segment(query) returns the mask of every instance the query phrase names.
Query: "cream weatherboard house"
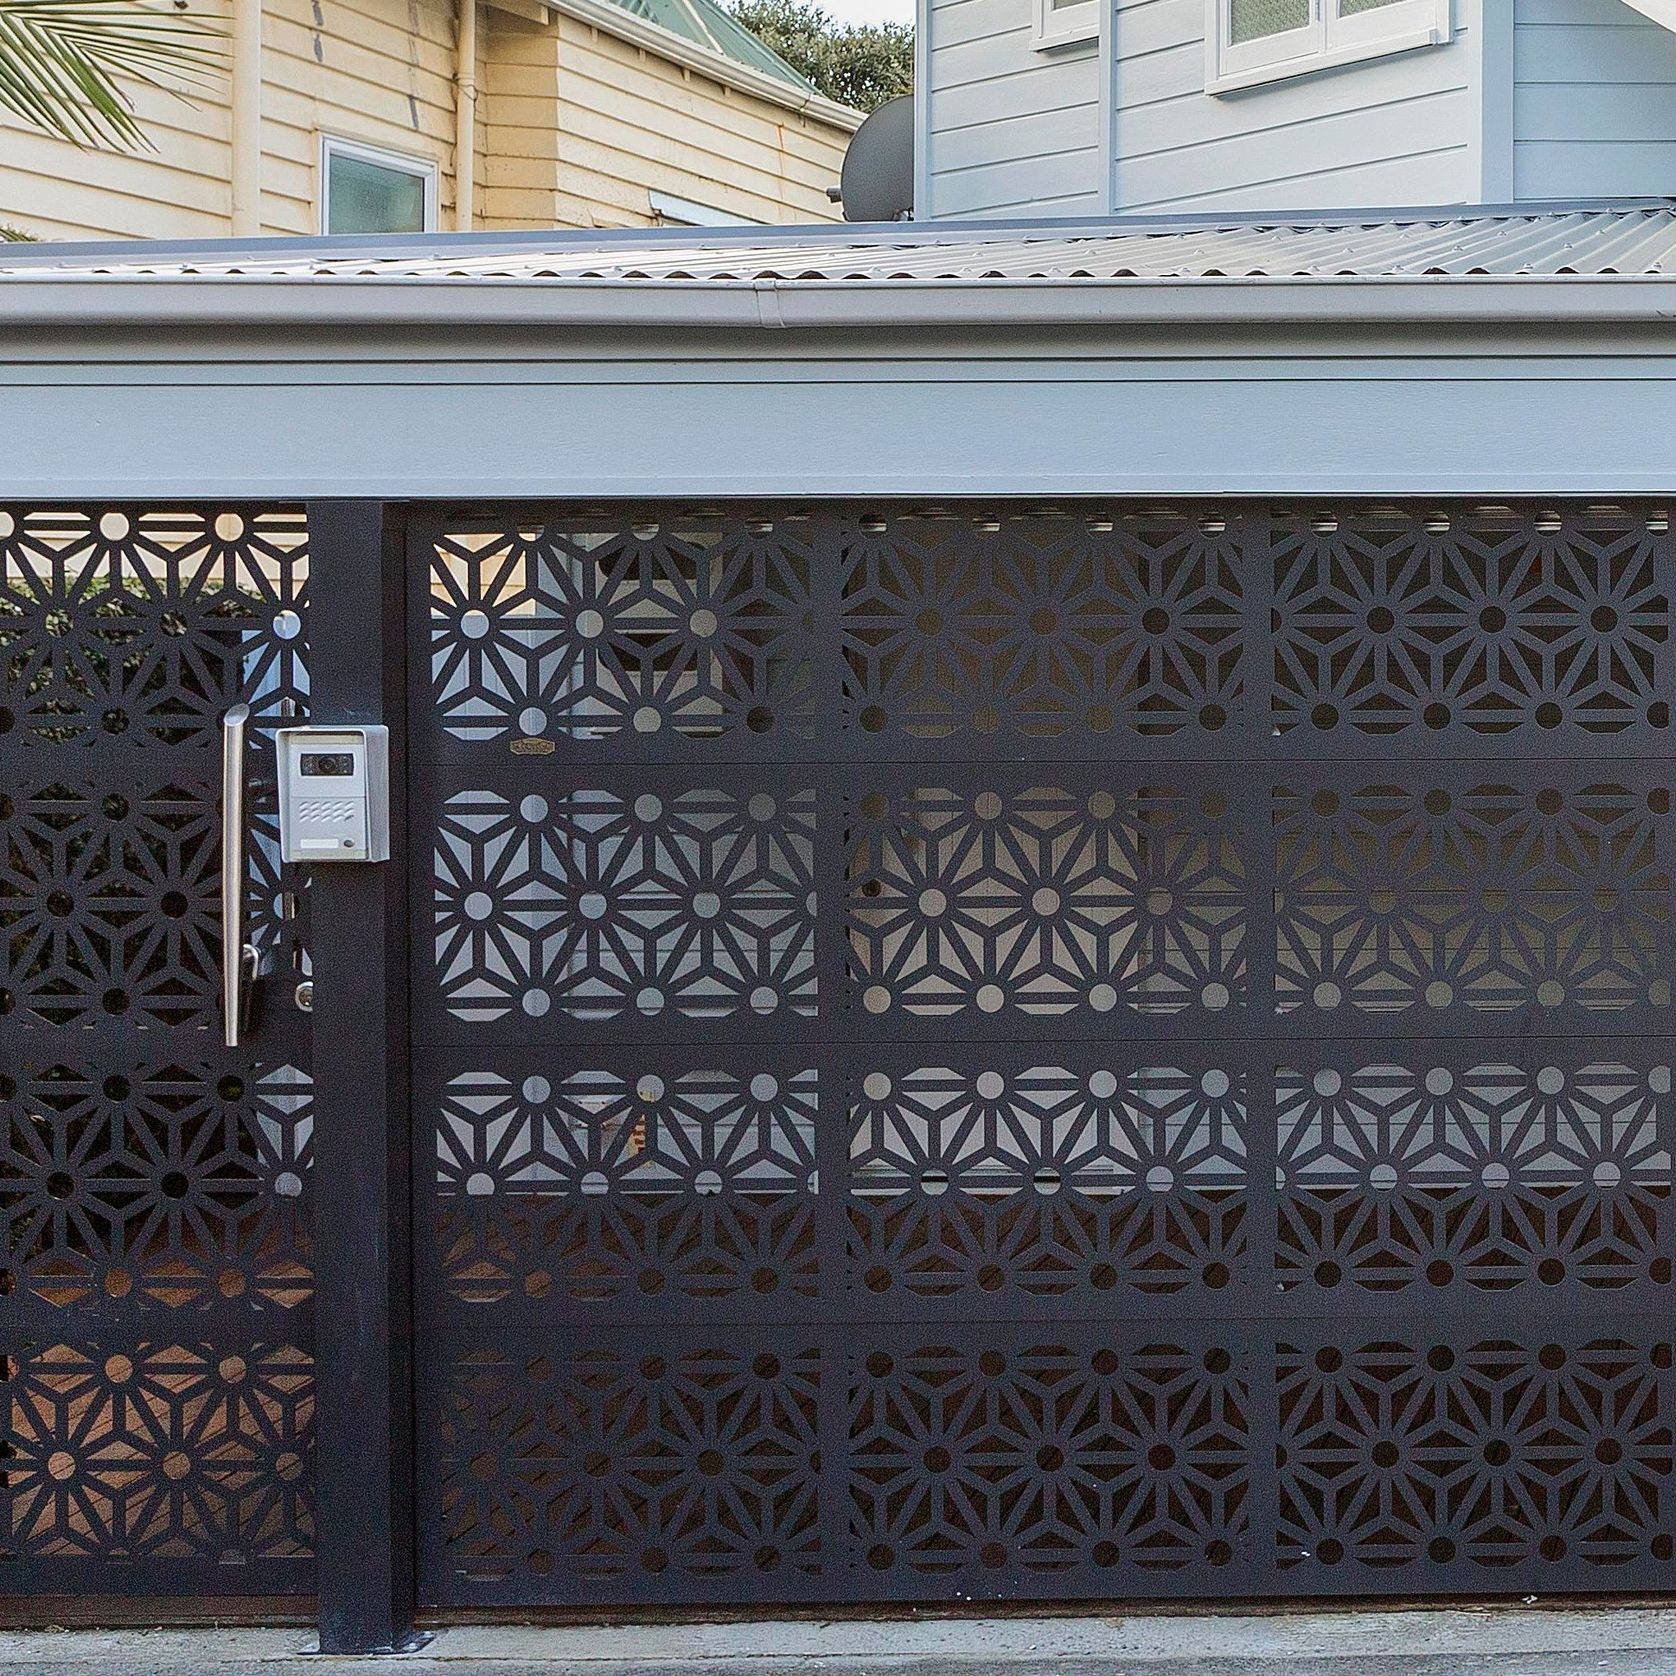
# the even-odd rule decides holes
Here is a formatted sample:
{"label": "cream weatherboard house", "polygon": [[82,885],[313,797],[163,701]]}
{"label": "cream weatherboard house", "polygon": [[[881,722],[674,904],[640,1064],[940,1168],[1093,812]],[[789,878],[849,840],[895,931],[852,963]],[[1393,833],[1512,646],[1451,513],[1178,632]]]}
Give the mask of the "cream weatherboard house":
{"label": "cream weatherboard house", "polygon": [[708,0],[245,0],[232,0],[228,76],[186,97],[142,89],[137,100],[153,153],[83,152],[0,115],[0,222],[45,239],[391,232],[827,221],[837,214],[827,197],[860,114],[829,100]]}

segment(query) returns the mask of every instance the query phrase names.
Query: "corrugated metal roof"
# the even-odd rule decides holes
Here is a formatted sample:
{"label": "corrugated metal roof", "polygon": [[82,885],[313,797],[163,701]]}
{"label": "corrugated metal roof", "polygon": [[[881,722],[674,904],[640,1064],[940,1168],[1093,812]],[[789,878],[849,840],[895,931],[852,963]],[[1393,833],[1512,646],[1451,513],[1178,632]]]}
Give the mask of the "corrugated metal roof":
{"label": "corrugated metal roof", "polygon": [[1182,219],[1062,224],[1036,223],[635,232],[535,235],[448,235],[375,241],[273,240],[188,247],[131,243],[69,247],[0,246],[0,278],[231,277],[309,281],[700,282],[713,284],[950,281],[1185,281],[1456,277],[1676,276],[1676,202],[1640,200],[1560,208]]}
{"label": "corrugated metal roof", "polygon": [[693,43],[810,92],[814,85],[711,0],[610,0],[625,11],[668,30]]}

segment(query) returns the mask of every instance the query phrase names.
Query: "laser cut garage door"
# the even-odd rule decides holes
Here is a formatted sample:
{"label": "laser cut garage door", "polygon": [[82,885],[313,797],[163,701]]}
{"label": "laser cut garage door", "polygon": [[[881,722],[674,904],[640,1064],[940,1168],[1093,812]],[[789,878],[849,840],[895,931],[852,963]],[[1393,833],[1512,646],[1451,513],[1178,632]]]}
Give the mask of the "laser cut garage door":
{"label": "laser cut garage door", "polygon": [[422,1592],[440,1605],[1597,1591],[1668,1587],[1676,1523],[1671,1220],[1671,537],[1646,510],[1073,507],[1057,510],[555,508],[439,518],[416,537],[413,821],[420,948],[415,973]]}

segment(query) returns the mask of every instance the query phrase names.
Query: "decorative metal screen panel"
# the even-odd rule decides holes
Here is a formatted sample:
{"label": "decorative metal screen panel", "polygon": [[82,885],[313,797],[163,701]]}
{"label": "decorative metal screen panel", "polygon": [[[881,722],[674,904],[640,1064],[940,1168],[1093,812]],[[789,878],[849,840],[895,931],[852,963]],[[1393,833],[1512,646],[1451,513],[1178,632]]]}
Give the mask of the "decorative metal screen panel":
{"label": "decorative metal screen panel", "polygon": [[423,1594],[437,1605],[1613,1591],[1664,1587],[1676,1537],[1672,1046],[1671,535],[1645,510],[1072,507],[1042,510],[554,508],[436,518],[416,533],[413,811],[415,1087]]}
{"label": "decorative metal screen panel", "polygon": [[220,1048],[220,716],[241,699],[254,710],[251,935],[276,956],[287,997],[305,964],[298,884],[279,870],[272,795],[271,729],[306,706],[306,540],[301,514],[283,509],[38,508],[0,506],[0,1595],[311,1592],[312,1270],[310,1214],[311,1101],[306,1020],[278,1005],[266,1023],[261,1062]]}

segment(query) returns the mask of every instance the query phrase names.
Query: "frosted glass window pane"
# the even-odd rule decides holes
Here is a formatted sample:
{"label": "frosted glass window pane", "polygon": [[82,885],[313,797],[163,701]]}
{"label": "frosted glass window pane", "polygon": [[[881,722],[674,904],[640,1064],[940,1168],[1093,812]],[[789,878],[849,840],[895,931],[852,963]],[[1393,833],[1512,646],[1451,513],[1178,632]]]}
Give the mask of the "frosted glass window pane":
{"label": "frosted glass window pane", "polygon": [[1310,21],[1310,0],[1231,0],[1231,43],[1238,45],[1306,27]]}
{"label": "frosted glass window pane", "polygon": [[425,231],[426,177],[344,153],[329,153],[328,234],[363,234]]}
{"label": "frosted glass window pane", "polygon": [[1339,16],[1350,16],[1374,11],[1395,4],[1400,4],[1403,0],[1339,0]]}

